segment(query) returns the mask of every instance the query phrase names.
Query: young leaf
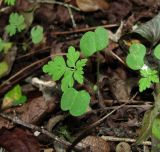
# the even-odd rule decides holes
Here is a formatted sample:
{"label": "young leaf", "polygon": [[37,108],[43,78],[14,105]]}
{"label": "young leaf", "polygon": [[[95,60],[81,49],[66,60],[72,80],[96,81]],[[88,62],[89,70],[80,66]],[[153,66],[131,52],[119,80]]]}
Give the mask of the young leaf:
{"label": "young leaf", "polygon": [[67,65],[70,67],[75,67],[75,64],[78,59],[79,59],[80,53],[77,51],[75,51],[75,48],[71,46],[70,46],[68,50],[68,52],[66,56],[67,56]]}
{"label": "young leaf", "polygon": [[74,83],[73,75],[73,71],[72,71],[68,69],[67,71],[66,69],[66,71],[63,78],[61,82],[61,88],[63,92],[67,89],[73,87]]}
{"label": "young leaf", "polygon": [[109,40],[109,38],[107,30],[101,27],[98,27],[95,31],[95,32],[88,31],[90,32],[88,32],[83,35],[80,41],[80,48],[83,54],[87,57],[88,57],[97,52],[102,50],[107,47]]}
{"label": "young leaf", "polygon": [[7,25],[5,29],[7,33],[11,36],[15,35],[17,31],[20,32],[25,29],[26,25],[25,24],[23,15],[19,15],[18,13],[11,13],[9,19],[9,25]]}
{"label": "young leaf", "polygon": [[79,91],[76,97],[76,99],[72,105],[70,110],[70,114],[74,116],[80,116],[87,112],[87,108],[89,107],[90,97],[89,93],[84,90],[80,91]]}
{"label": "young leaf", "polygon": [[139,86],[140,92],[141,92],[147,89],[148,88],[150,88],[151,84],[154,83],[158,83],[159,81],[158,71],[154,70],[147,68],[149,69],[146,69],[140,70],[140,73],[142,77],[139,81]]}
{"label": "young leaf", "polygon": [[82,37],[80,41],[80,48],[81,52],[86,56],[84,57],[88,57],[95,53],[97,51],[96,47],[96,43],[95,36],[94,32],[88,31],[90,32],[85,33]]}
{"label": "young leaf", "polygon": [[148,88],[150,88],[151,84],[151,82],[149,78],[141,78],[139,81],[139,91],[142,92]]}
{"label": "young leaf", "polygon": [[145,56],[146,52],[146,48],[143,44],[137,43],[135,43],[131,45],[129,49],[130,54],[132,54],[132,53],[143,58]]}
{"label": "young leaf", "polygon": [[2,105],[2,109],[10,107],[14,105],[17,105],[25,103],[27,99],[26,96],[22,96],[22,91],[20,85],[16,85],[14,88],[5,94]]}
{"label": "young leaf", "polygon": [[73,88],[70,88],[66,89],[66,90],[63,94],[61,100],[61,109],[64,111],[70,110],[70,109],[72,105],[73,101],[75,101],[76,97],[78,93],[78,91]]}
{"label": "young leaf", "polygon": [[84,72],[81,70],[76,70],[74,73],[74,78],[78,83],[83,84],[83,81],[84,77],[83,76]]}
{"label": "young leaf", "polygon": [[16,1],[17,0],[4,0],[4,2],[8,5],[12,6],[15,5]]}
{"label": "young leaf", "polygon": [[61,108],[64,112],[65,111],[69,110],[70,114],[74,116],[80,116],[86,112],[89,105],[90,100],[90,96],[86,91],[82,90],[83,91],[78,91],[72,88],[70,88],[66,90],[63,94],[61,100]]}
{"label": "young leaf", "polygon": [[78,68],[76,69],[84,67],[86,65],[87,59],[80,59],[82,60],[78,60],[76,64],[76,68]]}
{"label": "young leaf", "polygon": [[57,80],[58,80],[62,77],[66,70],[66,65],[63,57],[59,56],[55,57],[52,61],[47,62],[49,63],[43,66],[43,72],[46,73],[48,73],[51,77],[52,75],[52,79],[56,81]]}
{"label": "young leaf", "polygon": [[160,44],[159,44],[155,47],[154,52],[154,56],[158,59],[160,59]]}
{"label": "young leaf", "polygon": [[146,49],[144,45],[143,44],[135,43],[131,45],[129,49],[129,53],[126,59],[126,62],[129,67],[134,70],[138,70],[141,69],[144,64],[144,57],[146,53]]}
{"label": "young leaf", "polygon": [[143,58],[141,56],[137,56],[137,54],[130,54],[132,53],[128,54],[127,59],[126,57],[126,62],[129,67],[134,70],[138,70],[142,68],[144,64]]}
{"label": "young leaf", "polygon": [[107,47],[109,42],[109,36],[107,35],[109,35],[107,30],[105,28],[99,27],[97,28],[96,28],[95,32],[96,46],[96,50],[99,51],[100,51]]}
{"label": "young leaf", "polygon": [[33,43],[36,44],[40,43],[42,41],[43,37],[43,27],[39,26],[36,26],[32,28],[31,31],[31,38]]}

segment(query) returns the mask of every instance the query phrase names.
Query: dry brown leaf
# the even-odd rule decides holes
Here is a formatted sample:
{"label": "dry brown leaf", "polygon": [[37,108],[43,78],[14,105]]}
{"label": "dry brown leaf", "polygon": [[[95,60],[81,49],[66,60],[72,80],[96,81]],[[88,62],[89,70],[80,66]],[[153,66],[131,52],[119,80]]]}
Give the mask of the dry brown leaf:
{"label": "dry brown leaf", "polygon": [[24,109],[23,114],[19,117],[24,121],[29,123],[33,123],[36,124],[40,122],[47,114],[48,113],[54,110],[55,108],[55,106],[54,101],[52,101],[46,102],[43,97],[37,97],[39,98],[35,98],[31,101],[24,105]]}
{"label": "dry brown leaf", "polygon": [[99,10],[105,10],[109,8],[109,4],[104,0],[76,0],[76,2],[78,6],[82,11],[87,12],[91,12]]}
{"label": "dry brown leaf", "polygon": [[85,147],[90,147],[90,150],[93,152],[110,152],[110,147],[109,143],[102,139],[102,138],[94,136],[90,136],[86,137],[86,138],[82,140],[82,145]]}
{"label": "dry brown leaf", "polygon": [[40,152],[40,145],[36,138],[27,130],[24,130],[19,128],[15,128],[11,130],[3,129],[0,130],[0,147],[6,148],[5,149],[9,152]]}

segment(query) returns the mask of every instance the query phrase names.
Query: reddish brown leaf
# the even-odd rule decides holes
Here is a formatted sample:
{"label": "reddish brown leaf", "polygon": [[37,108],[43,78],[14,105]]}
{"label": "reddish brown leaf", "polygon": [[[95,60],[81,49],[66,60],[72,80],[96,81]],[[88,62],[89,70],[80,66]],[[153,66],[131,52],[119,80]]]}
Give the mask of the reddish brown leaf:
{"label": "reddish brown leaf", "polygon": [[38,142],[34,136],[28,131],[27,131],[19,128],[15,128],[11,130],[3,129],[0,130],[0,147],[6,148],[5,149],[9,152],[40,152],[40,146]]}

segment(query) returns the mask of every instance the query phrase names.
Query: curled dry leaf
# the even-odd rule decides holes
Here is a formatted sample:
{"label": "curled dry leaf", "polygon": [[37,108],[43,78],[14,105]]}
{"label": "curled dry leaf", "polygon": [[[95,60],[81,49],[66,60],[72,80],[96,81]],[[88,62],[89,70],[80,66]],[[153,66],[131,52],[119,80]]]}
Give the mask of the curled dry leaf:
{"label": "curled dry leaf", "polygon": [[76,2],[78,6],[82,11],[87,12],[91,12],[99,10],[105,10],[109,8],[109,4],[104,0],[76,0]]}
{"label": "curled dry leaf", "polygon": [[40,152],[40,146],[37,140],[36,139],[29,131],[23,130],[19,128],[15,128],[11,130],[3,129],[0,130],[0,147],[6,148],[5,149],[9,152]]}
{"label": "curled dry leaf", "polygon": [[99,137],[93,136],[89,136],[87,137],[84,139],[83,139],[81,143],[83,147],[90,147],[90,150],[93,152],[110,152],[110,147],[109,143],[106,142],[106,141]]}

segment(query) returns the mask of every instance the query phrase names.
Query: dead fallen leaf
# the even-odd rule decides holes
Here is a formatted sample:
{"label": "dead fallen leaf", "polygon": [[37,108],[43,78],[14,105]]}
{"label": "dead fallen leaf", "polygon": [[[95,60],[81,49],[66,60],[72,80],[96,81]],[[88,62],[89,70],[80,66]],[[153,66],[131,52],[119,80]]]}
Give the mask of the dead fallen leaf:
{"label": "dead fallen leaf", "polygon": [[90,150],[93,152],[110,152],[110,147],[109,143],[106,142],[106,141],[99,137],[93,136],[90,136],[86,137],[86,138],[81,141],[83,142],[81,142],[84,147],[90,147]]}
{"label": "dead fallen leaf", "polygon": [[40,122],[46,115],[48,113],[54,110],[55,106],[54,102],[50,101],[45,101],[43,97],[37,97],[39,98],[34,98],[33,100],[29,102],[25,105],[24,106],[24,111],[20,117],[23,121],[30,123],[32,123],[36,124]]}
{"label": "dead fallen leaf", "polygon": [[82,11],[87,12],[91,12],[99,10],[105,10],[109,8],[109,4],[104,0],[76,0],[76,2],[78,6]]}
{"label": "dead fallen leaf", "polygon": [[11,130],[3,129],[0,130],[0,147],[4,148],[9,152],[40,152],[40,146],[36,139],[28,130],[24,130],[19,128],[15,128]]}

